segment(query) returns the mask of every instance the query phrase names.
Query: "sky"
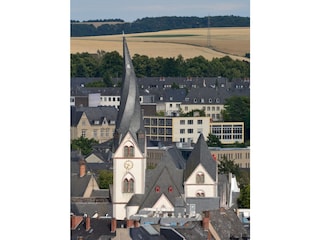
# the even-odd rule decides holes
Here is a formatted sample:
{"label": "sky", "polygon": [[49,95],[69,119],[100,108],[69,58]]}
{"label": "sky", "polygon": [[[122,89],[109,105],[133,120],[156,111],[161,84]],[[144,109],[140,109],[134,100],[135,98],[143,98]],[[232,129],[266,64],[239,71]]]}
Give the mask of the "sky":
{"label": "sky", "polygon": [[83,21],[87,20],[119,18],[125,20],[123,21],[131,22],[139,18],[150,17],[173,16],[191,16],[204,17],[209,15],[211,16],[232,15],[239,16],[250,17],[250,0],[183,0],[179,1],[169,0],[160,0],[156,1],[152,0],[119,0],[115,1],[99,0],[70,0],[70,16],[71,20],[76,20]]}

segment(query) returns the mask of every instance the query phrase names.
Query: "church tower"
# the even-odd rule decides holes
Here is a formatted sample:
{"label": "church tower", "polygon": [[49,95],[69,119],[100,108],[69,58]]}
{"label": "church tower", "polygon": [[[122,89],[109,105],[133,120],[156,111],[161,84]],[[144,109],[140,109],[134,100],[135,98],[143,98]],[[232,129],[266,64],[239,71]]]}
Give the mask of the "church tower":
{"label": "church tower", "polygon": [[146,142],[145,131],[140,103],[139,90],[133,66],[126,41],[125,37],[123,37],[123,72],[120,105],[116,123],[116,127],[114,135],[113,148],[113,184],[112,191],[113,213],[113,217],[119,220],[123,219],[127,217],[126,210],[126,205],[134,194],[144,194],[145,186],[146,154]]}

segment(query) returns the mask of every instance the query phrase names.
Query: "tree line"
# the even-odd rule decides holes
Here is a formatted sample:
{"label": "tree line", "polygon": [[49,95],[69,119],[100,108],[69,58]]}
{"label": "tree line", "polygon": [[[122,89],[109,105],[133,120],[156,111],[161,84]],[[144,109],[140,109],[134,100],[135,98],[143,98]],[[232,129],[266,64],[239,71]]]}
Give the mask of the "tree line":
{"label": "tree line", "polygon": [[[143,77],[205,77],[219,77],[217,76],[225,77],[229,79],[250,78],[250,63],[246,61],[234,60],[227,56],[220,58],[212,58],[212,60],[208,60],[201,56],[188,59],[184,59],[182,56],[166,58],[160,57],[150,57],[143,55],[136,54],[131,58],[135,69],[136,76],[140,78]],[[106,79],[123,77],[122,76],[123,57],[116,51],[108,52],[98,50],[97,54],[81,53],[71,54],[71,77],[100,77]]]}
{"label": "tree line", "polygon": [[[118,24],[104,24],[100,26],[96,27],[92,24],[85,23],[81,24],[78,20],[71,20],[71,37],[91,36],[106,35],[122,34],[123,31],[128,34],[130,33],[153,32],[157,31],[177,29],[192,28],[207,28],[208,24],[212,27],[250,27],[250,17],[244,17],[236,16],[230,15],[232,16],[224,16],[202,17],[204,18],[196,17],[148,17],[136,20],[131,23],[127,22],[123,22]],[[108,22],[106,19],[104,20],[99,20],[99,22]],[[92,20],[85,22],[94,22]]]}

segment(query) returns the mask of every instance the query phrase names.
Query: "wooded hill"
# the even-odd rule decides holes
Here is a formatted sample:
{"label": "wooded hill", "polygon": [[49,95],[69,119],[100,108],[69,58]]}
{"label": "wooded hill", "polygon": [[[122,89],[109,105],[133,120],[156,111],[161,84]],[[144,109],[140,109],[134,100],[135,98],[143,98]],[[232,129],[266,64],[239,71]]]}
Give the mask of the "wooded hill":
{"label": "wooded hill", "polygon": [[128,23],[110,24],[105,20],[106,24],[101,24],[100,26],[96,27],[89,22],[85,22],[81,23],[75,20],[71,20],[71,37],[92,36],[121,34],[123,31],[127,34],[132,33],[151,32],[167,30],[190,28],[205,28],[209,26],[212,27],[250,27],[250,17],[242,17],[236,16],[230,15],[232,16],[224,16],[202,17],[204,18],[196,17],[155,17],[151,18],[149,17],[138,19],[132,23]]}

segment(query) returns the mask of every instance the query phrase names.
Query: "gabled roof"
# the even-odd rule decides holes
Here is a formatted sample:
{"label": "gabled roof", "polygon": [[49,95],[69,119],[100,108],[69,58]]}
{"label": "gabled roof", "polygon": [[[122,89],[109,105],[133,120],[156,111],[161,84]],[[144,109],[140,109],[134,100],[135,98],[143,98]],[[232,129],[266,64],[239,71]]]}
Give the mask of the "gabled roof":
{"label": "gabled roof", "polygon": [[204,137],[202,133],[201,133],[187,161],[186,165],[185,174],[185,178],[183,179],[187,180],[191,174],[192,174],[196,167],[200,164],[205,168],[210,175],[214,181],[217,181],[217,163],[213,158],[204,139]]}
{"label": "gabled roof", "polygon": [[100,217],[106,216],[106,214],[112,216],[112,203],[108,202],[75,202],[71,203],[71,212],[76,215],[82,215],[86,214],[90,217],[94,216],[97,212],[99,216]]}
{"label": "gabled roof", "polygon": [[77,125],[79,122],[82,115],[82,112],[78,111],[77,112],[77,108],[73,106],[71,106],[71,112],[70,110],[71,118],[70,116],[71,124],[70,122],[71,126],[77,126]]}
{"label": "gabled roof", "polygon": [[164,89],[149,89],[148,91],[152,94],[154,94],[156,98],[155,101],[156,102],[182,102],[185,98],[187,94],[187,93],[186,89],[177,89],[168,88]]}
{"label": "gabled roof", "polygon": [[73,175],[75,176],[71,176],[71,197],[82,197],[84,194],[87,187],[92,176],[90,175],[86,175],[82,177],[81,177],[78,175]]}
{"label": "gabled roof", "polygon": [[[174,207],[176,202],[176,198],[180,197],[184,192],[182,184],[183,180],[183,169],[177,168],[173,160],[173,156],[169,153],[174,151],[166,151],[163,157],[160,162],[155,169],[149,170],[146,171],[146,179],[145,194],[134,195],[130,201],[129,201],[128,205],[139,205],[140,209],[151,207],[155,204],[160,197],[164,194]],[[159,192],[155,191],[156,187],[159,187]],[[169,187],[171,187],[173,191],[169,191]]]}
{"label": "gabled roof", "polygon": [[211,88],[205,87],[207,88],[192,88],[182,102],[182,104],[218,104],[222,105],[225,104],[226,99],[231,97],[234,96],[245,96],[249,97],[250,95],[250,89],[248,88],[242,88],[238,89],[232,88],[231,89],[227,88]]}
{"label": "gabled roof", "polygon": [[204,240],[208,239],[208,233],[204,231],[204,230],[201,225],[201,222],[199,221],[192,221],[194,222],[189,222],[189,226],[185,227],[175,227],[175,230],[185,237],[186,239],[191,240]]}
{"label": "gabled roof", "polygon": [[85,221],[83,220],[75,230],[71,230],[71,240],[75,240],[79,239],[78,237],[82,236],[84,240],[85,239],[92,239],[96,240],[101,239],[110,239],[116,235],[116,233],[111,233],[111,219],[101,218],[103,219],[95,218],[91,218],[90,221],[90,225],[91,227],[89,231],[86,231],[85,226]]}
{"label": "gabled roof", "polygon": [[223,208],[221,208],[216,210],[210,211],[210,221],[212,225],[218,234],[221,239],[230,239],[230,237],[238,237],[240,240],[243,235],[249,236],[249,234],[234,211],[230,209],[227,210]]}
{"label": "gabled roof", "polygon": [[118,111],[115,107],[111,106],[101,106],[97,107],[82,107],[76,108],[77,113],[78,112],[85,113],[91,125],[95,123],[95,121],[99,121],[96,123],[99,125],[101,125],[104,118],[109,122],[112,121],[116,122],[115,121],[117,117]]}

